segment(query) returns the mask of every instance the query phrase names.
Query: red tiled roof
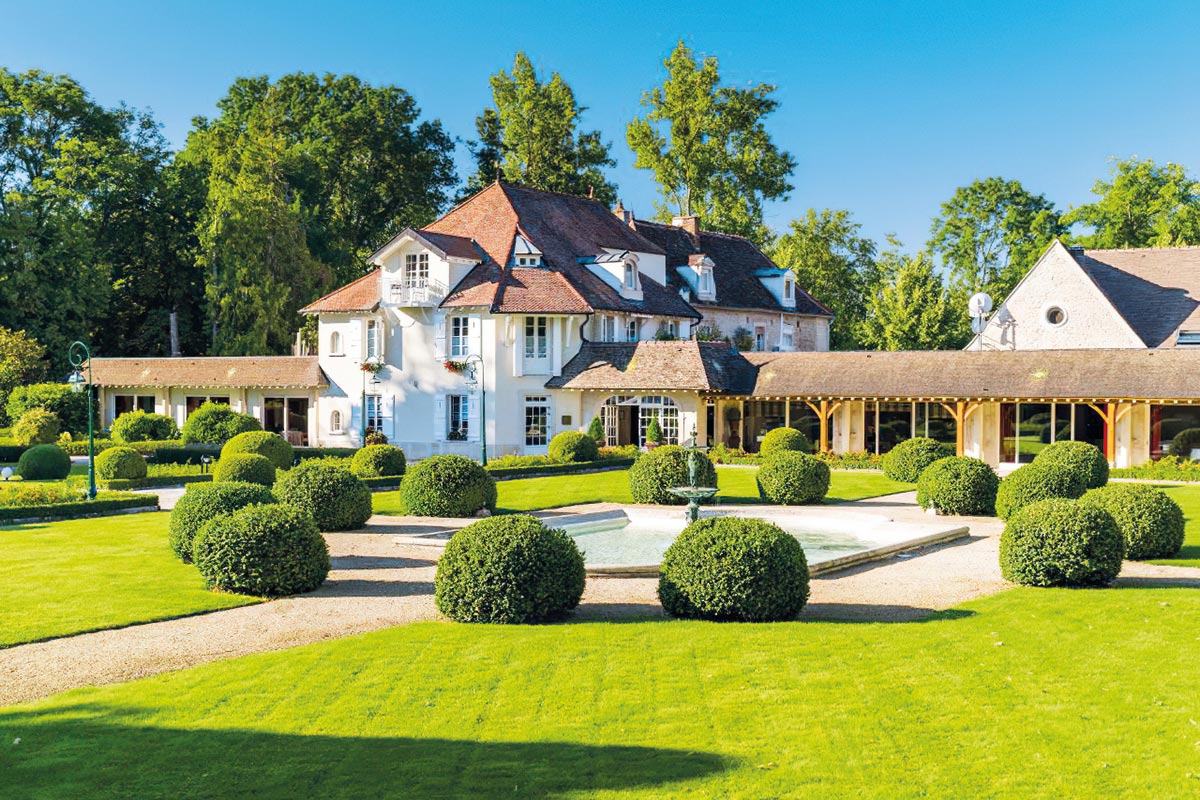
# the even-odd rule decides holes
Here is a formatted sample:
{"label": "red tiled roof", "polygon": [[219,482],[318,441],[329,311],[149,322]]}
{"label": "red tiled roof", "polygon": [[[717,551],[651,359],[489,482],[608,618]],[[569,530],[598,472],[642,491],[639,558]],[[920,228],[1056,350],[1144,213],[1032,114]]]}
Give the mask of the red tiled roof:
{"label": "red tiled roof", "polygon": [[486,260],[486,254],[468,237],[459,236],[443,233],[439,233],[426,230],[417,231],[417,235],[427,241],[447,256],[451,258],[457,258],[481,261]]}
{"label": "red tiled roof", "polygon": [[90,364],[94,381],[98,385],[112,387],[245,388],[318,388],[330,385],[315,356],[295,357],[186,357],[164,358],[93,358]]}
{"label": "red tiled roof", "polygon": [[303,314],[340,312],[374,311],[380,303],[380,269],[374,269],[368,274],[320,298],[299,311]]}
{"label": "red tiled roof", "polygon": [[546,384],[547,388],[588,389],[627,391],[683,390],[747,393],[754,385],[754,368],[728,343],[687,341],[644,341],[636,343],[608,343],[586,342],[575,357],[564,366],[561,375],[550,379]]}

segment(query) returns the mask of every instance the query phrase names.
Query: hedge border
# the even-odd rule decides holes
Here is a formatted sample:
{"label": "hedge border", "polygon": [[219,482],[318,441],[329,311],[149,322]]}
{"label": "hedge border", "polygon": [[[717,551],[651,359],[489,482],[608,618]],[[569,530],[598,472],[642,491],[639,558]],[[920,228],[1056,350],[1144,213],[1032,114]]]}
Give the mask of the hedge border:
{"label": "hedge border", "polygon": [[488,474],[497,479],[534,477],[564,474],[608,471],[626,468],[632,466],[636,458],[618,458],[616,459],[603,459],[595,461],[572,463],[535,465],[520,467],[496,468],[487,468]]}
{"label": "hedge border", "polygon": [[143,495],[116,497],[105,497],[101,495],[95,500],[37,506],[24,506],[0,508],[0,521],[11,523],[36,522],[105,515],[128,510],[149,511],[159,511],[158,496],[147,494]]}
{"label": "hedge border", "polygon": [[112,491],[126,491],[131,489],[152,488],[165,488],[178,486],[190,483],[211,482],[213,477],[211,472],[206,474],[177,476],[149,476],[143,479],[117,479],[99,482],[103,487]]}

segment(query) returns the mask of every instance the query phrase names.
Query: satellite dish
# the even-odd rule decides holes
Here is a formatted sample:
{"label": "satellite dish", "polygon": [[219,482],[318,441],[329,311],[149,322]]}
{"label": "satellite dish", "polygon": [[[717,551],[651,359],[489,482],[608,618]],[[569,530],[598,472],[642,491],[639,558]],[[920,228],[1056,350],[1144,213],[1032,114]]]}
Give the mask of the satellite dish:
{"label": "satellite dish", "polygon": [[993,309],[993,303],[992,298],[986,293],[980,292],[971,296],[969,300],[968,305],[970,315],[976,317],[984,315],[988,313]]}
{"label": "satellite dish", "polygon": [[985,328],[986,328],[987,322],[982,316],[974,316],[971,321],[971,329],[973,333],[977,335],[982,333]]}

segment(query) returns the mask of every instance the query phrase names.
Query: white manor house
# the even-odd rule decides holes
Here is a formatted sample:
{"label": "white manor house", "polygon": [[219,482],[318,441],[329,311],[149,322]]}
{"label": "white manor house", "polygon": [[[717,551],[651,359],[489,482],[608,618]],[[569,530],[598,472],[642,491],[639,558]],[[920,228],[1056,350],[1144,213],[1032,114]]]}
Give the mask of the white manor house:
{"label": "white manor house", "polygon": [[403,230],[371,257],[374,270],[301,310],[318,318],[317,356],[93,359],[104,424],[133,407],[170,414],[180,423],[205,399],[227,402],[298,444],[358,446],[367,427],[379,430],[414,459],[444,452],[479,457],[485,428],[489,455],[543,453],[555,433],[586,429],[594,416],[603,419],[608,445],[643,444],[649,419],[657,417],[669,442],[723,445],[754,451],[768,429],[785,425],[800,428],[821,448],[837,452],[884,452],[901,439],[929,435],[996,466],[1028,462],[1048,442],[1069,438],[1096,443],[1115,465],[1137,464],[1161,453],[1180,429],[1200,426],[1200,248],[1086,251],[1056,242],[988,320],[981,336],[965,351],[882,353],[828,352],[830,312],[747,239],[700,230],[695,217],[677,217],[668,225],[637,220],[619,204],[613,211],[597,201],[496,182],[424,228]]}

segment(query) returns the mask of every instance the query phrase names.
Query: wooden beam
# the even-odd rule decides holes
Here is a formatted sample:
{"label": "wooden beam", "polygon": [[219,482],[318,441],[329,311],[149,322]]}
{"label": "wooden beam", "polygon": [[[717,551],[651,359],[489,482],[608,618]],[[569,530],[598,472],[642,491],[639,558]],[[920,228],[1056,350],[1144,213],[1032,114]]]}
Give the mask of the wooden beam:
{"label": "wooden beam", "polygon": [[820,407],[818,411],[820,418],[820,438],[819,446],[822,453],[829,453],[829,419],[830,413],[828,407],[829,405],[828,400],[820,400]]}

